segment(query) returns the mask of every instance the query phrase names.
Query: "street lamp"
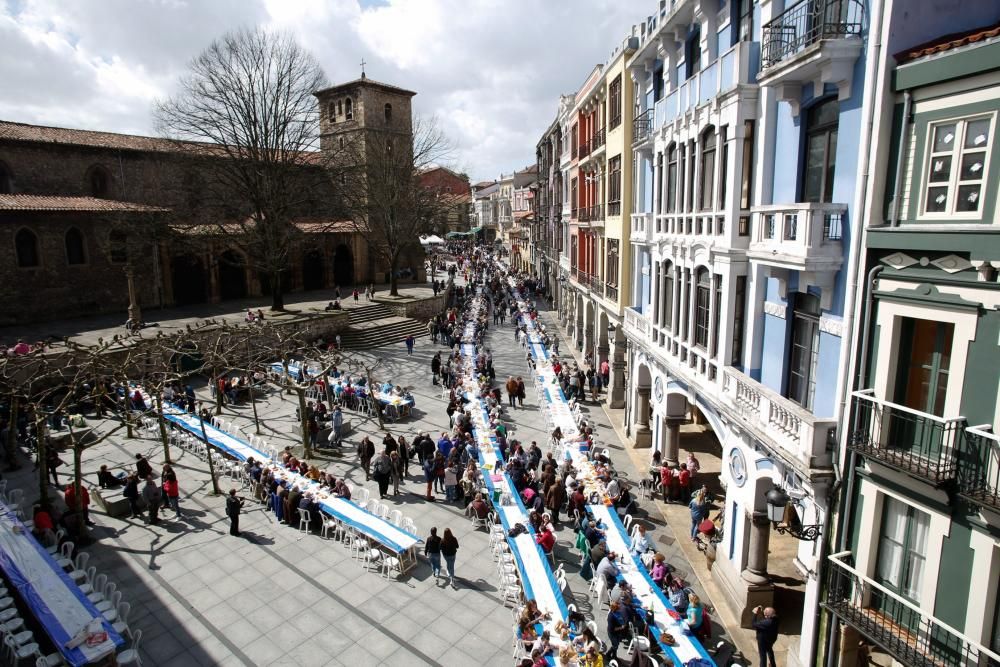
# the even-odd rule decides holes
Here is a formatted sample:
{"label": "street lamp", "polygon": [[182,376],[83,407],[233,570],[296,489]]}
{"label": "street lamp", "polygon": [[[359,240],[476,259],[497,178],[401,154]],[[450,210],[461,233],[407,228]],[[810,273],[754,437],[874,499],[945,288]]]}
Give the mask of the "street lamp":
{"label": "street lamp", "polygon": [[787,534],[799,540],[806,541],[815,541],[820,535],[821,525],[817,524],[811,525],[802,525],[795,506],[799,501],[793,500],[780,486],[775,486],[766,495],[766,500],[768,511],[768,517],[776,531],[780,534]]}

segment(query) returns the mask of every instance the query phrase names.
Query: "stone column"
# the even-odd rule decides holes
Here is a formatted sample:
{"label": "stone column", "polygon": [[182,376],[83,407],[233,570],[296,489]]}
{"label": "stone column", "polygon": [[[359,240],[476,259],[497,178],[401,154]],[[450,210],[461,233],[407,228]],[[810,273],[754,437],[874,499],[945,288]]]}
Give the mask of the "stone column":
{"label": "stone column", "polygon": [[674,466],[679,464],[680,425],[681,421],[675,418],[667,418],[665,421],[665,430],[663,459],[669,466]]}
{"label": "stone column", "polygon": [[767,572],[769,538],[771,530],[771,524],[766,511],[754,510],[752,514],[748,556],[746,566],[741,576],[749,584],[757,586],[768,586],[770,582]]}
{"label": "stone column", "polygon": [[610,387],[608,388],[609,402],[609,407],[613,409],[619,409],[624,407],[625,403],[625,380],[624,373],[626,364],[625,361],[625,342],[614,344],[613,358],[611,364],[611,370]]}

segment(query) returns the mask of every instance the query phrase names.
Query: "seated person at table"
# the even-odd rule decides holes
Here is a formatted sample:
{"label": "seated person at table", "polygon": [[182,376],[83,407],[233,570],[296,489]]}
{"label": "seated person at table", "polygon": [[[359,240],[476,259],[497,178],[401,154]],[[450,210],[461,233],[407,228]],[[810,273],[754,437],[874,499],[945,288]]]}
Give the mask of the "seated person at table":
{"label": "seated person at table", "polygon": [[604,577],[608,586],[609,590],[616,584],[619,573],[619,569],[616,563],[617,554],[612,551],[607,553],[603,559],[598,564],[595,574]]}
{"label": "seated person at table", "polygon": [[306,475],[309,479],[315,481],[319,481],[321,477],[321,473],[316,466],[310,466]]}
{"label": "seated person at table", "polygon": [[554,548],[556,540],[554,535],[548,526],[543,526],[540,534],[536,535],[536,543],[540,546],[546,555],[551,554]]}
{"label": "seated person at table", "polygon": [[538,637],[537,631],[535,630],[534,623],[528,623],[520,622],[518,625],[518,630],[517,634],[520,639],[525,650],[530,650],[530,648]]}
{"label": "seated person at table", "polygon": [[641,555],[646,552],[655,550],[650,538],[647,535],[646,527],[640,524],[635,533],[631,544],[630,551],[636,555]]}
{"label": "seated person at table", "polygon": [[98,474],[99,487],[103,489],[112,489],[124,485],[125,481],[125,473],[121,473],[117,475],[110,472],[107,465],[101,465]]}
{"label": "seated person at table", "polygon": [[677,579],[668,577],[668,598],[671,604],[680,615],[686,612],[689,602],[686,591]]}
{"label": "seated person at table", "polygon": [[519,615],[519,623],[523,625],[533,625],[547,619],[551,618],[551,614],[541,612],[538,607],[536,600],[532,598],[527,600]]}
{"label": "seated person at table", "polygon": [[389,394],[392,392],[393,386],[391,382],[386,382],[381,385],[380,390],[383,394]]}
{"label": "seated person at table", "polygon": [[54,532],[54,524],[51,516],[45,509],[37,505],[33,507],[33,522],[32,533],[41,544],[45,546],[53,546],[57,545],[57,538]]}
{"label": "seated person at table", "polygon": [[334,488],[334,494],[338,497],[343,498],[347,500],[351,500],[351,492],[349,488],[343,479],[341,479],[336,481]]}
{"label": "seated person at table", "polygon": [[580,633],[575,636],[573,640],[573,644],[580,652],[585,653],[591,648],[600,648],[600,641],[594,633],[592,629],[583,624]]}
{"label": "seated person at table", "polygon": [[288,466],[289,462],[293,457],[290,446],[286,446],[283,451],[281,455],[281,460],[283,465]]}
{"label": "seated person at table", "polygon": [[[555,649],[551,642],[551,638],[549,630],[544,630],[540,636],[535,641],[532,646],[532,656],[535,660],[535,664],[547,665],[545,657],[554,653]],[[542,661],[539,663],[539,658]]]}
{"label": "seated person at table", "polygon": [[666,563],[664,555],[661,553],[656,553],[653,558],[653,564],[650,573],[654,583],[661,588],[663,588],[669,571],[669,568]]}

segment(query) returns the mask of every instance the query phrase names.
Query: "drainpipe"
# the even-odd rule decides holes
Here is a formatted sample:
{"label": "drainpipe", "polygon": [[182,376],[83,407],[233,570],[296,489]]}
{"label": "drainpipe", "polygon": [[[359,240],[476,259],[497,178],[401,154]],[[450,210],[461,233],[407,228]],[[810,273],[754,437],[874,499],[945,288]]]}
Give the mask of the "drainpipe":
{"label": "drainpipe", "polygon": [[[884,13],[892,11],[893,0],[872,0],[868,36],[877,40],[867,51],[869,57],[865,72],[866,89],[864,102],[868,109],[868,116],[862,129],[860,162],[864,169],[861,178],[862,189],[857,196],[855,219],[861,221],[852,230],[845,303],[851,309],[844,312],[843,331],[851,334],[859,305],[854,306],[858,293],[858,276],[864,260],[862,239],[865,231],[864,221],[871,217],[868,195],[872,155],[872,139],[878,94],[885,90],[889,83],[883,70],[882,31]],[[846,530],[852,509],[856,456],[852,450],[848,455],[847,471],[838,471],[839,461],[835,459],[834,468],[838,481],[846,476],[847,482],[840,496],[837,537],[837,552],[843,551],[847,542]],[[867,355],[869,323],[871,314],[872,284],[882,267],[875,267],[868,274],[868,289],[862,326],[861,368],[862,388]],[[846,408],[848,388],[853,386],[850,369],[852,353],[841,365],[841,378],[837,388],[840,425],[850,422]],[[835,667],[838,621],[832,612],[827,630],[826,667]],[[819,627],[818,621],[814,626],[810,650],[810,664],[815,664]],[[825,555],[817,568],[822,592],[822,580],[826,567]],[[838,442],[846,442],[846,435],[838,431]],[[900,184],[897,176],[896,187]]]}
{"label": "drainpipe", "polygon": [[899,144],[897,148],[897,159],[894,182],[892,204],[889,223],[890,227],[898,227],[900,205],[901,183],[906,145],[908,139],[911,120],[912,93],[908,90],[904,92],[904,103],[902,123],[900,130]]}

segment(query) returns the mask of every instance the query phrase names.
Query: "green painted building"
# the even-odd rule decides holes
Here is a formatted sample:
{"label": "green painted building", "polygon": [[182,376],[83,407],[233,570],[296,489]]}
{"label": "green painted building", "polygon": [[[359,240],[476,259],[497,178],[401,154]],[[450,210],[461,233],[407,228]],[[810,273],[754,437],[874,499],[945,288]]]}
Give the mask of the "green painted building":
{"label": "green painted building", "polygon": [[885,113],[875,116],[862,265],[857,268],[859,291],[853,358],[854,379],[843,430],[841,497],[838,532],[826,564],[824,607],[828,613],[824,642],[828,664],[863,664],[858,653],[871,652],[879,664],[926,665],[1000,665],[1000,458],[998,385],[1000,381],[1000,88],[1000,22],[970,31],[952,34],[892,56],[894,63],[878,92]]}

